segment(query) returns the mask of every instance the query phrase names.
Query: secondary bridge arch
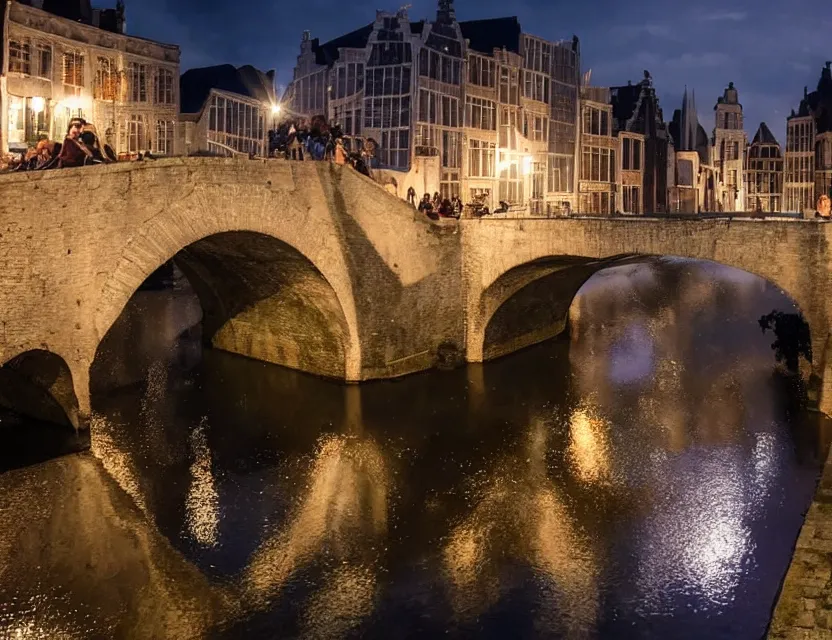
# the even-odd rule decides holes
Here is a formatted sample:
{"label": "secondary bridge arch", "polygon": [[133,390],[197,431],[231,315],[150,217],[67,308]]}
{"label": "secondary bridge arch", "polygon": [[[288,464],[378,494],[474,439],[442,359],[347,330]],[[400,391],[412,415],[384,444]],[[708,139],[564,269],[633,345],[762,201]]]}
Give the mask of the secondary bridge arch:
{"label": "secondary bridge arch", "polygon": [[[811,328],[814,372],[823,382],[821,405],[832,409],[831,375],[824,375],[829,367],[830,317],[830,268],[828,246],[829,226],[807,221],[611,219],[465,220],[462,231],[466,286],[466,345],[468,361],[479,362],[556,335],[565,324],[568,307],[581,285],[595,272],[620,260],[651,256],[676,256],[715,262],[754,274],[774,284],[793,300]],[[537,312],[528,301],[549,294],[554,309],[548,330],[512,335],[500,316],[516,320]],[[513,299],[520,291],[528,295],[525,306]]]}

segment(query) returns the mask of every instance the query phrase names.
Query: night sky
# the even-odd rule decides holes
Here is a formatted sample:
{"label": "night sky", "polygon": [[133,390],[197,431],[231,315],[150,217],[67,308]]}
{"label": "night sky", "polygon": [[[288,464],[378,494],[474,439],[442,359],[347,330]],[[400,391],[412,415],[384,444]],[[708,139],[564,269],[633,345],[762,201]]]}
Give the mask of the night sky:
{"label": "night sky", "polygon": [[[709,133],[713,127],[713,106],[730,80],[739,90],[750,139],[761,120],[766,121],[781,144],[785,144],[785,117],[798,105],[805,84],[813,91],[825,60],[832,59],[832,15],[828,0],[759,0],[728,3],[709,2],[590,0],[570,2],[547,0],[515,0],[509,3],[492,0],[455,0],[458,20],[518,15],[524,31],[553,41],[577,35],[581,40],[584,70],[592,68],[592,85],[606,86],[640,81],[644,69],[651,71],[667,121],[680,104],[685,85],[695,90],[699,120]],[[126,0],[128,33],[180,45],[182,69],[224,63],[251,64],[263,70],[275,69],[280,90],[290,81],[303,29],[324,41],[373,22],[377,8],[395,12],[401,5],[394,1],[389,6],[360,0],[306,0],[291,3],[281,0]],[[429,0],[414,0],[408,14],[412,20],[434,17],[436,2]]]}

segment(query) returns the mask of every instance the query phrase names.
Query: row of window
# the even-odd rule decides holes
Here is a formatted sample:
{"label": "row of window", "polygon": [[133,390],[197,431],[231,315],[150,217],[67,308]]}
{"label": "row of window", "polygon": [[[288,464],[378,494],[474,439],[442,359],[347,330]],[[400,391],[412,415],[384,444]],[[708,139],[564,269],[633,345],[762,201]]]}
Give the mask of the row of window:
{"label": "row of window", "polygon": [[428,77],[448,84],[459,85],[460,81],[461,60],[423,47],[420,51],[419,62],[419,72],[421,76]]}
{"label": "row of window", "polygon": [[581,180],[597,182],[615,182],[615,154],[614,150],[606,148],[590,147],[583,147],[581,157]]}
{"label": "row of window", "polygon": [[419,96],[419,107],[418,120],[436,125],[455,128],[459,127],[459,101],[457,98],[425,89],[420,89]]}
{"label": "row of window", "polygon": [[798,157],[787,157],[785,161],[785,170],[786,182],[795,183],[808,183],[814,181],[814,158],[811,156],[802,156]]}
{"label": "row of window", "polygon": [[731,161],[740,159],[740,149],[738,141],[727,141],[723,140],[720,145],[719,156],[721,161]]}
{"label": "row of window", "polygon": [[801,212],[815,207],[814,192],[814,186],[810,185],[811,186],[785,187],[785,211],[794,212]]}
{"label": "row of window", "polygon": [[381,143],[379,151],[379,160],[383,165],[403,169],[407,169],[409,165],[409,129],[399,129],[401,130],[383,131],[381,137]]}
{"label": "row of window", "polygon": [[717,128],[732,130],[741,130],[743,127],[742,116],[740,113],[732,112],[726,112],[719,114],[723,117],[717,117]]}
{"label": "row of window", "polygon": [[587,134],[601,136],[611,136],[610,117],[610,111],[590,106],[584,106],[582,110],[582,133]]}
{"label": "row of window", "polygon": [[496,147],[495,143],[485,141],[473,140],[469,140],[468,145],[468,176],[475,177],[489,178],[494,177],[496,164]]}
{"label": "row of window", "polygon": [[[156,68],[142,63],[130,62],[124,70],[118,69],[116,61],[112,58],[98,56],[94,82],[94,94],[97,99],[110,100],[125,100],[133,102],[149,102],[151,97],[156,104],[175,104],[174,75],[172,69]],[[12,40],[9,44],[9,71],[52,80],[52,45],[24,40]],[[66,51],[62,53],[61,66],[61,79],[63,84],[72,87],[80,88],[85,86],[85,55],[78,51]],[[149,78],[153,81],[152,94],[148,82]]]}
{"label": "row of window", "polygon": [[412,59],[411,45],[408,42],[388,41],[379,42],[372,45],[370,57],[367,63],[368,66],[382,66],[406,64],[410,63]]}
{"label": "row of window", "polygon": [[469,55],[468,60],[468,81],[472,84],[485,87],[492,88],[496,87],[496,61],[492,58],[488,58],[475,55]]}
{"label": "row of window", "polygon": [[626,137],[622,137],[622,147],[621,151],[622,155],[622,170],[630,170],[639,171],[642,167],[642,161],[643,141]]}
{"label": "row of window", "polygon": [[411,75],[411,67],[396,66],[392,67],[368,68],[365,73],[365,85],[366,87],[365,96],[399,95],[410,93]]}
{"label": "row of window", "polygon": [[[147,65],[130,62],[125,70],[119,70],[114,59],[100,56],[97,61],[96,79],[94,89],[94,94],[97,99],[108,100],[125,100],[138,103],[150,102],[151,96],[154,103],[171,105],[175,103],[174,74],[170,69],[156,69],[155,73]],[[148,81],[152,73],[152,95]]]}
{"label": "row of window", "polygon": [[411,123],[410,96],[393,96],[391,97],[382,97],[366,98],[364,102],[364,128],[384,129],[404,127],[409,128]]}
{"label": "row of window", "polygon": [[579,198],[578,209],[580,213],[600,215],[609,215],[613,213],[614,199],[614,194],[607,192],[591,192],[589,193],[581,193]]}
{"label": "row of window", "polygon": [[363,90],[364,86],[364,65],[361,63],[347,63],[338,66],[335,76],[334,98],[339,99],[352,95]]}
{"label": "row of window", "polygon": [[802,152],[807,153],[813,151],[815,138],[815,126],[813,121],[794,123],[787,124],[787,137],[786,150],[790,152]]}
{"label": "row of window", "polygon": [[533,142],[547,142],[549,135],[549,118],[536,114],[525,112],[523,120],[523,136]]}
{"label": "row of window", "polygon": [[250,152],[253,144],[262,142],[265,136],[264,117],[261,110],[249,104],[221,96],[213,96],[209,109],[209,140],[222,143],[241,152]]}
{"label": "row of window", "polygon": [[496,102],[471,96],[466,96],[466,116],[465,120],[466,126],[479,129],[496,131]]}

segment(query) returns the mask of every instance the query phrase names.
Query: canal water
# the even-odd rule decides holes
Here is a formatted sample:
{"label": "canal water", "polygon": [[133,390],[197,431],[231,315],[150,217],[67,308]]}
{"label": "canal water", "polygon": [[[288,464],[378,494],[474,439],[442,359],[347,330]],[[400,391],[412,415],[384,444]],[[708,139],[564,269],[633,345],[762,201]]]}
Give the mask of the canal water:
{"label": "canal water", "polygon": [[0,473],[0,637],[21,638],[718,638],[762,638],[827,449],[828,438],[816,414],[801,411],[793,385],[778,372],[771,333],[762,333],[757,319],[774,310],[795,312],[790,301],[757,277],[706,263],[667,259],[607,269],[587,282],[572,307],[569,334],[494,362],[348,387],[221,352],[200,350],[192,300],[186,291],[140,291],[115,328],[93,373],[97,375],[92,450]]}

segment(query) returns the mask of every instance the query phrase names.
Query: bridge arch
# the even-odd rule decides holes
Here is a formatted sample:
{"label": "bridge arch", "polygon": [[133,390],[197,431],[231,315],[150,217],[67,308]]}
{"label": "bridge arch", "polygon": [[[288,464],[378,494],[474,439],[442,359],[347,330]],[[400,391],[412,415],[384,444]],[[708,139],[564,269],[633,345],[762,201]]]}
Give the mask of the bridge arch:
{"label": "bridge arch", "polygon": [[563,219],[464,221],[462,227],[463,250],[466,266],[466,337],[467,359],[474,362],[483,361],[486,330],[500,308],[516,293],[541,278],[558,279],[557,272],[567,267],[588,270],[584,275],[572,270],[572,281],[562,281],[563,305],[566,309],[583,282],[594,272],[621,260],[657,256],[671,256],[712,262],[744,271],[764,279],[785,293],[795,304],[810,327],[813,354],[812,371],[820,385],[819,398],[820,409],[832,415],[832,372],[827,371],[832,363],[830,344],[830,301],[832,294],[832,274],[829,249],[832,227],[810,221],[782,221],[610,218],[606,219]]}
{"label": "bridge arch", "polygon": [[153,217],[132,234],[100,290],[94,315],[97,349],[135,292],[153,272],[171,259],[182,269],[197,293],[203,309],[203,333],[217,347],[251,357],[350,381],[360,378],[360,347],[351,282],[337,237],[327,237],[309,223],[312,216],[282,215],[266,207],[258,210],[242,210],[231,202],[213,200],[185,205],[174,203]]}
{"label": "bridge arch", "polygon": [[78,397],[85,398],[86,377],[82,375],[79,388],[77,379],[66,360],[56,353],[40,348],[32,348],[25,350],[5,360],[0,368],[0,407],[37,420],[79,429],[85,426],[89,416],[83,411]]}

